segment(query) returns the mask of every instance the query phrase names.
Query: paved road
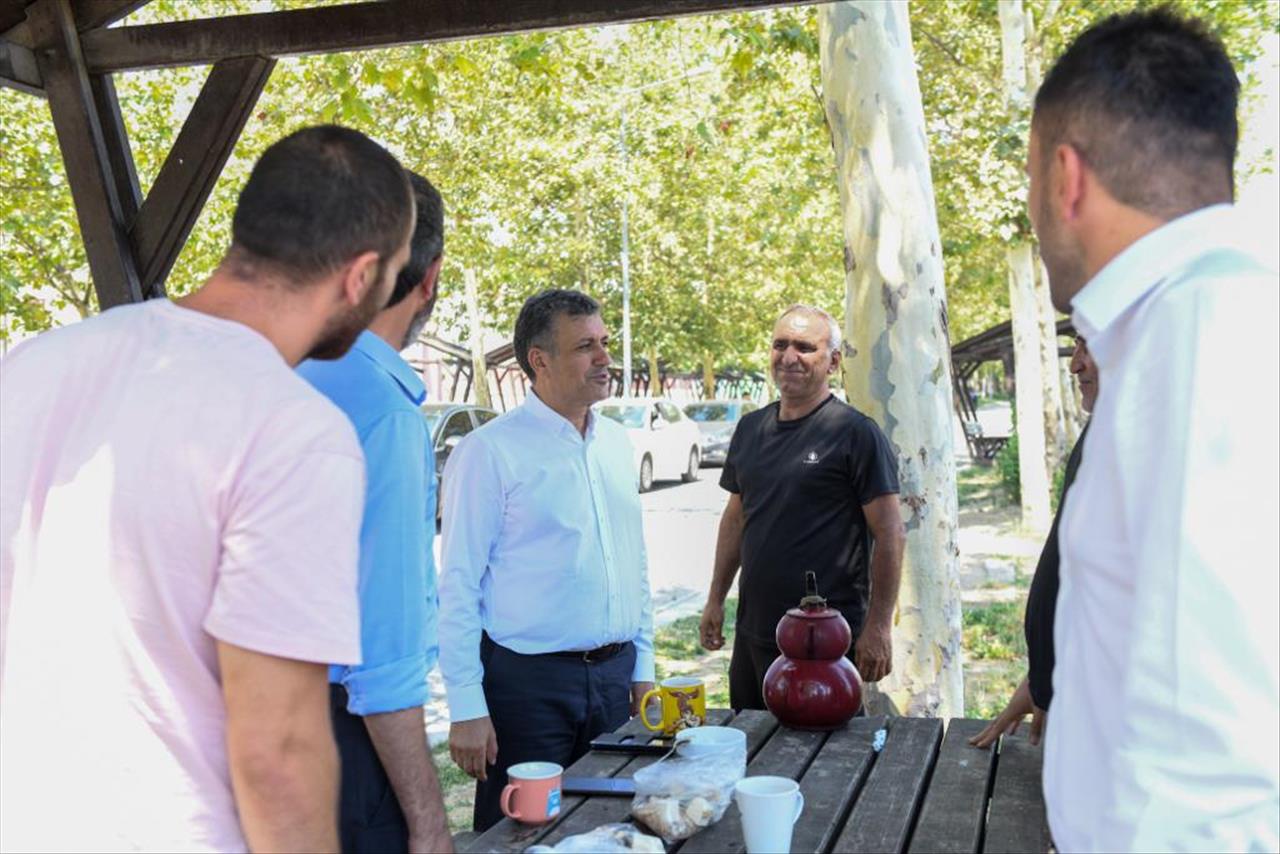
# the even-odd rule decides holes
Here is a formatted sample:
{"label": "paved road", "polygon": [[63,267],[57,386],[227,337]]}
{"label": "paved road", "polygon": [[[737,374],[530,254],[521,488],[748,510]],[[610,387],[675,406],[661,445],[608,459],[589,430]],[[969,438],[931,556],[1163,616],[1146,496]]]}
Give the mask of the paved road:
{"label": "paved road", "polygon": [[699,480],[692,483],[659,482],[651,492],[641,496],[651,588],[654,592],[658,621],[662,623],[688,612],[688,601],[692,596],[699,608],[711,577],[718,523],[729,494],[717,486],[721,469],[703,467]]}

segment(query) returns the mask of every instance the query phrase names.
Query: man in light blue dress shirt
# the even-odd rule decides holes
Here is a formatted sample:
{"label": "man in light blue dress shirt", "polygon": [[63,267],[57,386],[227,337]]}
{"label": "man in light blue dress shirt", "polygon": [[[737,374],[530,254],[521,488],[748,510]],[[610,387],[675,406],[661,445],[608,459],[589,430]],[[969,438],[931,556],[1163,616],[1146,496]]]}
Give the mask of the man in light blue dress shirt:
{"label": "man in light blue dress shirt", "polygon": [[416,202],[416,220],[409,261],[399,274],[389,302],[342,360],[303,362],[297,371],[345,412],[355,428],[366,460],[367,486],[360,539],[359,576],[362,664],[330,668],[331,715],[342,761],[340,840],[344,852],[452,851],[439,782],[426,741],[423,707],[428,697],[427,674],[436,661],[436,597],[432,547],[436,503],[433,450],[420,406],[426,393],[420,377],[397,353],[415,340],[433,310],[442,257],[443,215],[440,194],[424,179],[409,172]]}
{"label": "man in light blue dress shirt", "polygon": [[608,336],[596,301],[578,292],[551,289],[528,299],[517,318],[514,339],[516,357],[534,385],[524,404],[469,434],[452,453],[446,466],[441,587],[441,663],[451,715],[450,746],[454,761],[477,780],[474,829],[483,831],[503,817],[497,803],[511,764],[543,760],[566,766],[589,750],[589,740],[626,722],[654,678],[652,618],[640,505],[630,442],[623,427],[593,414],[591,405],[609,395]]}

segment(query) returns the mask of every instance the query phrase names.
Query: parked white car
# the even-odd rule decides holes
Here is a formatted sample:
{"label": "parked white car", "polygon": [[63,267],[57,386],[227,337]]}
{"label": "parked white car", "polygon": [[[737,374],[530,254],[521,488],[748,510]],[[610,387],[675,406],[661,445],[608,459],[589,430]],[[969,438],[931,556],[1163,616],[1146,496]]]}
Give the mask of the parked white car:
{"label": "parked white car", "polygon": [[639,492],[648,492],[655,480],[678,479],[689,482],[698,478],[701,455],[700,449],[701,435],[697,426],[672,401],[661,398],[610,398],[594,405],[598,413],[615,421],[627,428],[633,447]]}

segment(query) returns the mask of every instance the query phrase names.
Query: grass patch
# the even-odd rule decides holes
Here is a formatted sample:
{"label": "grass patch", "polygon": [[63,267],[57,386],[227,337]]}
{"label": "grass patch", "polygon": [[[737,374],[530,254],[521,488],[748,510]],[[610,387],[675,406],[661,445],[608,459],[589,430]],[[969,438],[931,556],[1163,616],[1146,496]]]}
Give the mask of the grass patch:
{"label": "grass patch", "polygon": [[973,464],[958,467],[956,476],[957,480],[957,498],[960,509],[982,510],[1014,504],[1011,496],[1001,480],[1000,473],[994,466]]}
{"label": "grass patch", "polygon": [[966,666],[964,678],[965,714],[967,718],[992,719],[1002,712],[1022,679],[1026,674],[1026,664],[1024,660],[1012,661],[995,661],[973,662]]}
{"label": "grass patch", "polygon": [[475,786],[475,781],[455,765],[450,756],[447,741],[432,749],[432,753],[445,804],[448,823],[451,833],[471,830],[472,826]]}
{"label": "grass patch", "polygon": [[967,607],[963,615],[963,646],[969,660],[976,661],[992,660],[1025,662],[1026,648],[1023,626],[1025,602],[996,602],[990,604]]}
{"label": "grass patch", "polygon": [[[690,615],[676,620],[656,630],[654,639],[655,657],[677,660],[692,660],[707,655],[700,642],[700,615]],[[732,645],[737,613],[737,598],[729,598],[725,604],[725,615],[724,624],[725,648],[729,649]]]}

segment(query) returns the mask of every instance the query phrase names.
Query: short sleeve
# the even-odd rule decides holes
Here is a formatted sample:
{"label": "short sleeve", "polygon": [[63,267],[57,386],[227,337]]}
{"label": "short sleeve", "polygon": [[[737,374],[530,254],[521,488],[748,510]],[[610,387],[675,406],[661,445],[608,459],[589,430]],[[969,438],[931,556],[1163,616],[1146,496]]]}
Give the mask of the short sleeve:
{"label": "short sleeve", "polygon": [[343,664],[360,662],[360,639],[357,588],[358,539],[364,495],[364,460],[352,428],[342,413],[319,397],[281,407],[253,440],[229,490],[221,536],[222,551],[211,604],[203,628],[222,641],[261,653],[305,661]]}
{"label": "short sleeve", "polygon": [[868,417],[860,417],[853,431],[852,449],[854,480],[853,487],[859,503],[863,505],[882,495],[900,493],[897,456],[889,442],[875,422]]}
{"label": "short sleeve", "polygon": [[729,448],[726,454],[725,462],[722,467],[719,482],[720,487],[731,493],[740,494],[742,490],[738,480],[736,468],[736,462],[739,456],[746,431],[747,420],[744,416],[738,424],[732,435]]}

